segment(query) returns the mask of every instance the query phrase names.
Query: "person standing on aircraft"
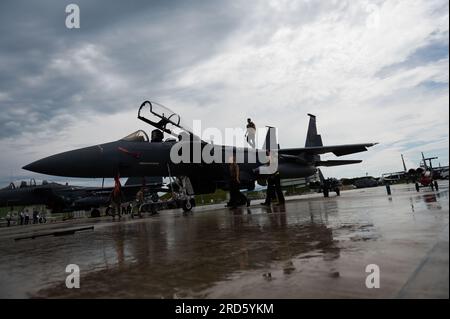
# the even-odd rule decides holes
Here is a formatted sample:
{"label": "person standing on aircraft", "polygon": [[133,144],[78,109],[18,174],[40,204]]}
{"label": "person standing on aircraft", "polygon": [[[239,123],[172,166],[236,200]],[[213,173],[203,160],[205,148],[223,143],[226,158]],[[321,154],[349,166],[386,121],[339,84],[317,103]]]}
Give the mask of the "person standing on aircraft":
{"label": "person standing on aircraft", "polygon": [[255,139],[256,131],[256,127],[254,123],[252,122],[250,118],[247,119],[246,133],[247,143],[253,148],[257,147],[256,146]]}
{"label": "person standing on aircraft", "polygon": [[[279,205],[283,205],[285,203],[285,199],[281,188],[281,183],[280,174],[278,170],[276,172],[271,175],[267,178],[267,186],[266,197],[265,201],[262,205],[269,206],[270,206],[272,198],[274,197],[275,193],[276,193]],[[269,156],[269,161],[270,159],[270,151],[268,150],[267,152]]]}

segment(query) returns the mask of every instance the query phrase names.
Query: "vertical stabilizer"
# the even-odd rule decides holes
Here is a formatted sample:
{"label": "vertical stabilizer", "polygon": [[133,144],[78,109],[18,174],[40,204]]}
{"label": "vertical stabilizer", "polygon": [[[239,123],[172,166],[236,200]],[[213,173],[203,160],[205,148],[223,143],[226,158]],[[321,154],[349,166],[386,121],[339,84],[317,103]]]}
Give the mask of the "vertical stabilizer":
{"label": "vertical stabilizer", "polygon": [[425,157],[423,152],[421,152],[422,157],[423,161],[423,166],[424,164],[425,169],[428,169],[428,165],[427,165]]}
{"label": "vertical stabilizer", "polygon": [[402,161],[404,170],[405,173],[407,170],[404,159],[403,154],[401,154]]}
{"label": "vertical stabilizer", "polygon": [[276,129],[277,128],[273,127],[267,126],[268,128],[265,140],[263,147],[263,149],[268,150],[275,150],[279,149],[279,146],[277,142]]}
{"label": "vertical stabilizer", "polygon": [[309,125],[305,144],[305,147],[323,146],[321,136],[317,133],[316,120],[316,116],[311,114],[308,114],[310,117]]}

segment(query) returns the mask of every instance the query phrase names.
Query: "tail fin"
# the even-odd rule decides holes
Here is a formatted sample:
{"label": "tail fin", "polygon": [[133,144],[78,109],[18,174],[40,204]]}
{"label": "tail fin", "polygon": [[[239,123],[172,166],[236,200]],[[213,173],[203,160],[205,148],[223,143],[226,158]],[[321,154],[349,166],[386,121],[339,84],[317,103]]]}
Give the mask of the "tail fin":
{"label": "tail fin", "polygon": [[423,152],[421,152],[422,157],[423,161],[423,166],[424,164],[425,169],[429,169],[428,168],[425,157]]}
{"label": "tail fin", "polygon": [[310,117],[309,125],[305,144],[305,147],[323,146],[322,140],[320,135],[317,134],[316,120],[316,116],[311,114],[308,114]]}
{"label": "tail fin", "polygon": [[401,155],[402,162],[403,164],[404,172],[407,172],[407,170],[403,155],[402,153]]}
{"label": "tail fin", "polygon": [[279,149],[279,145],[277,143],[276,129],[275,127],[267,126],[268,128],[265,140],[263,147],[263,149],[268,150],[272,150]]}

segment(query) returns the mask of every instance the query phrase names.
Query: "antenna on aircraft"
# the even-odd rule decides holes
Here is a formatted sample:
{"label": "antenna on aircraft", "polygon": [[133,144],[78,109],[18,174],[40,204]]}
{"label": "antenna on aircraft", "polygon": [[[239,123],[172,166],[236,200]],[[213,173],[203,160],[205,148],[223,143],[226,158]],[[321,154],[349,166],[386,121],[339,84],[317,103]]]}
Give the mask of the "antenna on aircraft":
{"label": "antenna on aircraft", "polygon": [[[432,164],[432,160],[437,159],[438,159],[438,157],[434,157],[426,158],[425,157],[423,152],[421,152],[424,166],[426,167],[424,168],[428,168],[433,169]],[[427,165],[427,160],[428,162],[429,165]]]}
{"label": "antenna on aircraft", "polygon": [[402,161],[404,170],[405,173],[407,170],[404,159],[403,154],[401,154]]}

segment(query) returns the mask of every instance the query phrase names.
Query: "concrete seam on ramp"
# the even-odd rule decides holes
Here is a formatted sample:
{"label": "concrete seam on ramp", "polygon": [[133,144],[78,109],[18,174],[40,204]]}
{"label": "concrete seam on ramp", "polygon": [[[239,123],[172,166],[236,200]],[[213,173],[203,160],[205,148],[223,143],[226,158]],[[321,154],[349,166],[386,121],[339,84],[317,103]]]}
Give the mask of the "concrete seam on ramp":
{"label": "concrete seam on ramp", "polygon": [[[410,276],[397,295],[397,298],[409,298],[408,293],[413,289],[412,286],[417,283],[420,274],[424,267],[430,263],[430,259],[434,257],[434,252],[438,251],[438,247],[444,242],[440,239],[443,237],[448,239],[449,225],[450,224],[446,224],[444,228],[439,235],[438,240],[428,252]],[[447,291],[446,289],[447,294],[446,298],[449,298],[448,294],[449,290],[447,285]],[[448,246],[446,251],[448,255]],[[448,278],[446,279],[447,283],[448,283]],[[435,297],[438,298],[444,298],[443,297]]]}

